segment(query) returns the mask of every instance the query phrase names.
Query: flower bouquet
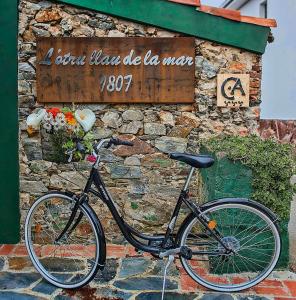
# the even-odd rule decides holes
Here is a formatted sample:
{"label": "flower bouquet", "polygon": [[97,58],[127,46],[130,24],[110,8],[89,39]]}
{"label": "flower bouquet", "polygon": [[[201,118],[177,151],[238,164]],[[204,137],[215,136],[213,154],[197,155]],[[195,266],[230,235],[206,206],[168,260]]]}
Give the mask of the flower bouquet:
{"label": "flower bouquet", "polygon": [[[49,109],[41,109],[36,113],[29,115],[27,119],[27,130],[29,134],[40,129],[40,126],[50,137],[52,148],[53,160],[57,162],[66,162],[71,160],[78,161],[82,160],[84,156],[81,152],[76,149],[76,142],[79,141],[85,149],[85,154],[91,154],[93,141],[94,139],[91,131],[96,119],[94,113],[89,109],[78,110],[74,111],[67,107],[61,108],[62,109],[54,107]],[[70,160],[67,157],[70,156]]]}

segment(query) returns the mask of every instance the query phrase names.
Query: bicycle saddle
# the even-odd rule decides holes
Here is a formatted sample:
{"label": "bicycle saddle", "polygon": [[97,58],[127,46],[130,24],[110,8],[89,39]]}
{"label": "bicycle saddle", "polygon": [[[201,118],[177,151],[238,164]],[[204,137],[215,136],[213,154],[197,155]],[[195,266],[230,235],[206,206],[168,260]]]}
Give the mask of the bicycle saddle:
{"label": "bicycle saddle", "polygon": [[172,159],[176,160],[181,161],[196,168],[207,168],[213,165],[215,161],[211,156],[207,155],[196,155],[184,153],[180,153],[176,152],[177,153],[170,153],[169,156]]}

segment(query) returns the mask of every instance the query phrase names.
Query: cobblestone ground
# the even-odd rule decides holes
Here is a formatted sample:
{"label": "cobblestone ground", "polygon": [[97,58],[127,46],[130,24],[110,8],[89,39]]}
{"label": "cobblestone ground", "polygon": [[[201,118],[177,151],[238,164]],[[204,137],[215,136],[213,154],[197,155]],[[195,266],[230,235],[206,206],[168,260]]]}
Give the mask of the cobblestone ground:
{"label": "cobblestone ground", "polygon": [[[92,299],[96,300],[101,299],[119,299],[152,300],[160,299],[162,283],[162,277],[164,265],[164,261],[155,259],[148,255],[141,255],[135,252],[132,247],[119,245],[108,245],[107,251],[108,255],[107,266],[103,272],[99,272],[95,279],[87,286],[78,290],[65,290],[59,289],[44,281],[34,269],[30,262],[24,245],[0,245],[0,299],[16,300],[45,299],[63,300],[72,299]],[[198,299],[207,300],[263,300],[267,299],[280,300],[296,299],[296,274],[291,272],[275,272],[266,280],[255,287],[242,293],[229,294],[217,293],[209,291],[198,285],[192,280],[189,277],[180,266],[178,261],[170,267],[167,283],[167,290],[165,299],[188,300]]]}

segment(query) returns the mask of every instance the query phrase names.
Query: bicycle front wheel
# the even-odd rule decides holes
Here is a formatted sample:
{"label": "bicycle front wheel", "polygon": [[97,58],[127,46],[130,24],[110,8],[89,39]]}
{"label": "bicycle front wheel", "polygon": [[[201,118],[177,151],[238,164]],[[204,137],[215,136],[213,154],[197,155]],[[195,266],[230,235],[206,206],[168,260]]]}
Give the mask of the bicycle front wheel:
{"label": "bicycle front wheel", "polygon": [[74,224],[80,214],[81,219],[75,229],[71,232],[66,233],[58,242],[57,238],[65,227],[71,215],[75,202],[72,198],[62,193],[49,193],[41,197],[33,204],[28,213],[25,224],[25,240],[27,249],[32,262],[37,270],[47,281],[60,288],[76,288],[81,287],[88,283],[96,274],[99,267],[99,256],[100,250],[99,235],[91,215],[84,206],[79,206],[76,216],[72,224]]}
{"label": "bicycle front wheel", "polygon": [[190,276],[198,283],[210,289],[223,292],[232,292],[247,289],[257,284],[268,276],[274,268],[279,258],[281,245],[279,232],[277,227],[273,220],[263,212],[251,206],[237,203],[229,204],[217,204],[217,206],[209,208],[203,212],[209,223],[219,235],[224,244],[233,251],[230,253],[226,253],[225,248],[215,238],[211,232],[207,229],[192,215],[180,236],[180,246],[186,246],[190,248],[193,254],[191,259],[181,258],[182,265]]}

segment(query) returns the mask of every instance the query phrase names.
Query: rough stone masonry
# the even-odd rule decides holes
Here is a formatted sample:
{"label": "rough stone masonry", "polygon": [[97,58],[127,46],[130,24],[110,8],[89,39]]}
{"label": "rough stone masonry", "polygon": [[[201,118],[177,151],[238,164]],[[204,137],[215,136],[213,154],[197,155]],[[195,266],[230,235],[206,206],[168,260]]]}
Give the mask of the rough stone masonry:
{"label": "rough stone masonry", "polygon": [[[116,105],[99,104],[79,106],[92,108],[96,115],[95,135],[97,139],[106,138],[115,135],[128,135],[134,137],[135,147],[118,147],[114,150],[103,151],[103,175],[121,213],[129,224],[146,231],[162,232],[167,223],[188,170],[186,165],[170,160],[165,153],[179,151],[197,152],[200,139],[223,133],[245,135],[256,132],[260,115],[261,56],[247,51],[222,45],[204,40],[196,39],[195,76],[195,103],[191,105],[148,105],[144,104]],[[46,160],[49,146],[42,138],[41,134],[29,137],[26,131],[26,117],[35,109],[43,106],[38,101],[36,93],[36,37],[64,36],[83,37],[123,37],[130,36],[153,37],[171,37],[182,36],[177,33],[165,31],[159,28],[137,24],[96,12],[46,1],[21,0],[19,6],[19,73],[18,78],[20,137],[20,189],[22,224],[28,208],[37,196],[51,189],[72,189],[77,192],[86,181],[75,169],[73,164],[57,164]],[[234,109],[216,107],[216,77],[218,73],[250,73],[250,107]],[[93,199],[93,206],[101,219],[109,241],[121,242],[122,238],[106,207]],[[85,162],[75,163],[75,167],[86,176],[91,165]],[[192,185],[194,197],[198,193],[196,178]],[[73,185],[60,177],[67,178],[79,186]]]}

